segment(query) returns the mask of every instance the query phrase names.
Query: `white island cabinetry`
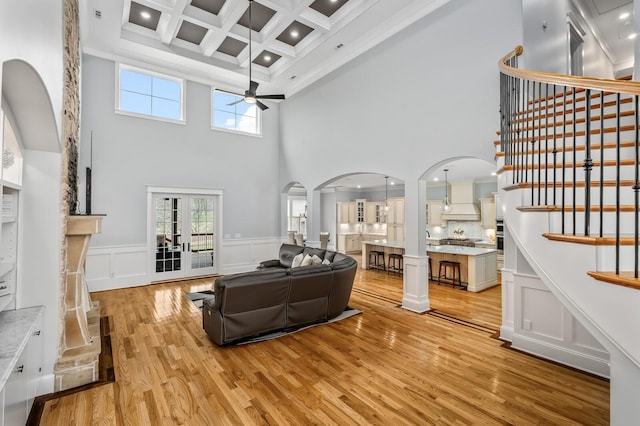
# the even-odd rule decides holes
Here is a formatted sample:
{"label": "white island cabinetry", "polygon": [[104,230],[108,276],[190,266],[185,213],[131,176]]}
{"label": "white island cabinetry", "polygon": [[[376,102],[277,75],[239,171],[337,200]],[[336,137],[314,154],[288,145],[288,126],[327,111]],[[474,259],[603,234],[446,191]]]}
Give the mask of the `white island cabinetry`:
{"label": "white island cabinetry", "polygon": [[[429,245],[427,249],[427,255],[431,260],[433,279],[437,280],[440,261],[445,260],[460,262],[461,282],[466,285],[468,291],[478,292],[498,284],[496,268],[496,262],[497,250],[493,249],[446,245]],[[362,242],[362,269],[368,269],[366,260],[371,250],[385,251],[385,259],[391,253],[397,253],[404,254],[404,241],[382,239]]]}

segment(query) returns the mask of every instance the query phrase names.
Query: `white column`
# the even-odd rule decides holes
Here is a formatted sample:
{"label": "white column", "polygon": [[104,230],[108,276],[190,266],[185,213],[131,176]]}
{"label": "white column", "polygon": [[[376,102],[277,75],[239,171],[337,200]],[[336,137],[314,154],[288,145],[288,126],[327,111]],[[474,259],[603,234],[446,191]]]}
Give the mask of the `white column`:
{"label": "white column", "polygon": [[321,209],[320,190],[315,190],[311,191],[307,190],[307,235],[305,244],[306,246],[320,248],[320,243],[319,238],[321,222]]}
{"label": "white column", "polygon": [[638,404],[638,389],[640,386],[640,368],[625,355],[614,349],[610,353],[610,425],[626,425],[637,424],[638,418],[640,418],[640,404]]}
{"label": "white column", "polygon": [[[635,81],[640,81],[640,60],[637,59],[640,58],[640,37],[636,37],[634,41],[634,55],[635,59],[632,79]],[[634,16],[633,20],[634,24],[634,29],[637,34],[640,34],[640,2],[634,1],[633,5],[634,11]]]}
{"label": "white column", "polygon": [[421,313],[430,310],[430,305],[428,294],[428,274],[427,267],[428,259],[426,255],[426,180],[405,182],[405,247],[403,280],[404,285],[402,307],[408,310]]}

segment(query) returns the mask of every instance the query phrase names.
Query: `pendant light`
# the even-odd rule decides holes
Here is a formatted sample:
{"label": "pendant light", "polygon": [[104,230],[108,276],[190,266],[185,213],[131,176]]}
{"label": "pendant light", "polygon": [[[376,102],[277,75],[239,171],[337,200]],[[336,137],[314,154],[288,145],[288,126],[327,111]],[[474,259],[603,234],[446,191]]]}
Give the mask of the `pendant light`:
{"label": "pendant light", "polygon": [[448,184],[447,175],[448,169],[444,169],[445,175],[445,195],[440,207],[441,211],[445,213],[447,213],[451,212],[452,208],[452,207],[449,200],[448,193]]}
{"label": "pendant light", "polygon": [[389,176],[385,176],[385,200],[384,213],[385,217],[387,215],[389,210],[388,201],[388,182]]}

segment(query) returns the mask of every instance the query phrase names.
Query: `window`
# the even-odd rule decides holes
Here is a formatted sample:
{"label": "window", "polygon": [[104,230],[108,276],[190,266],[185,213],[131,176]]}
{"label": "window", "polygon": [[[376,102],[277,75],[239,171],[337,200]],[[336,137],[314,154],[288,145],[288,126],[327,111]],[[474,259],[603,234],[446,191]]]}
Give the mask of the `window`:
{"label": "window", "polygon": [[118,109],[123,112],[179,121],[183,121],[183,80],[126,66],[120,64],[119,71],[119,104]]}
{"label": "window", "polygon": [[215,90],[212,90],[212,124],[214,128],[240,132],[256,135],[261,135],[261,112],[256,104],[251,104],[244,102],[243,97]]}

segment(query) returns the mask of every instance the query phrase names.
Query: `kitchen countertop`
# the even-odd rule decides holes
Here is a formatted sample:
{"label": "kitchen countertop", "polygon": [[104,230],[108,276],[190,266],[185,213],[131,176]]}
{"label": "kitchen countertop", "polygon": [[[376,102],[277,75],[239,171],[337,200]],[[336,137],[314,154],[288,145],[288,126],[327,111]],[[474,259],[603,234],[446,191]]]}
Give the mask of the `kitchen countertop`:
{"label": "kitchen countertop", "polygon": [[427,246],[427,252],[435,252],[449,254],[455,254],[471,256],[477,256],[497,252],[497,249],[483,248],[471,247],[451,245],[441,245],[439,246]]}
{"label": "kitchen countertop", "polygon": [[38,306],[0,312],[0,341],[2,344],[0,347],[0,389],[3,389],[12,372],[14,371],[19,358],[36,328],[38,316],[44,312],[44,306]]}
{"label": "kitchen countertop", "polygon": [[[498,251],[495,249],[448,245],[432,245],[434,246],[427,245],[427,252],[434,252],[450,254],[455,254],[473,256],[478,256]],[[401,241],[396,241],[384,239],[377,240],[363,241],[362,244],[375,245],[385,247],[403,249],[405,248],[405,242]]]}

